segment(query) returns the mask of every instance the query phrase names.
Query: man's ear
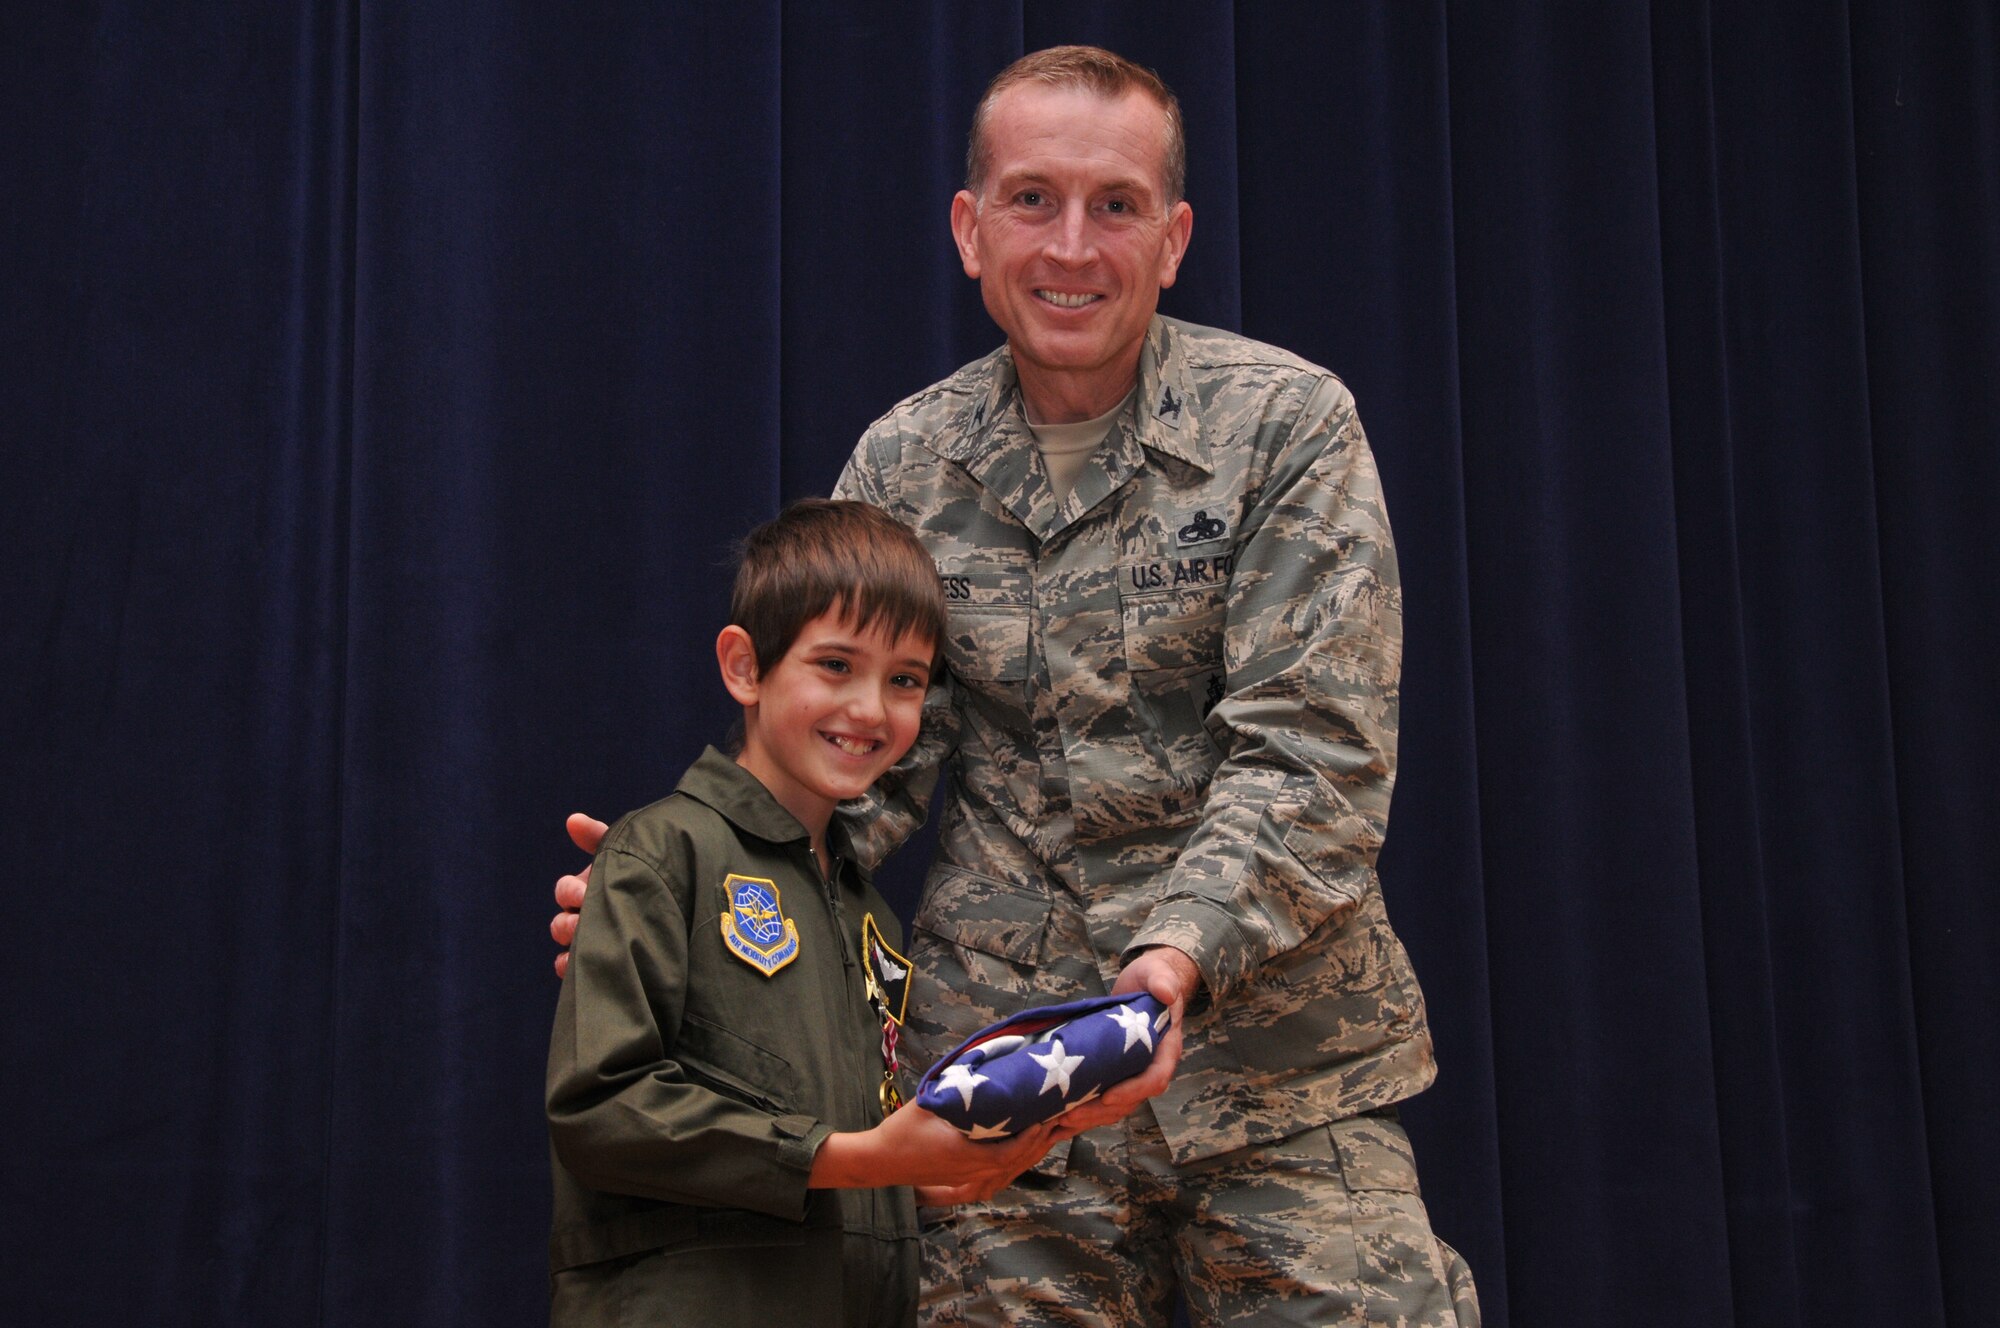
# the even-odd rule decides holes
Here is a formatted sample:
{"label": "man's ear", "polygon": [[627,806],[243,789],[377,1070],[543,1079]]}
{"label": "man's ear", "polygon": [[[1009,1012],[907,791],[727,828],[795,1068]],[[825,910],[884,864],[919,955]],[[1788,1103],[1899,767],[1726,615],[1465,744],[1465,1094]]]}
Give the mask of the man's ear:
{"label": "man's ear", "polygon": [[1159,284],[1162,289],[1171,287],[1177,278],[1178,269],[1191,240],[1192,208],[1185,200],[1180,200],[1170,209],[1160,257]]}
{"label": "man's ear", "polygon": [[721,630],[716,641],[717,660],[724,685],[734,700],[746,707],[757,705],[759,692],[759,678],[754,645],[747,631],[733,623]]}
{"label": "man's ear", "polygon": [[978,207],[975,196],[966,190],[961,190],[954,196],[951,207],[951,228],[965,274],[969,278],[977,280],[982,273],[977,241]]}

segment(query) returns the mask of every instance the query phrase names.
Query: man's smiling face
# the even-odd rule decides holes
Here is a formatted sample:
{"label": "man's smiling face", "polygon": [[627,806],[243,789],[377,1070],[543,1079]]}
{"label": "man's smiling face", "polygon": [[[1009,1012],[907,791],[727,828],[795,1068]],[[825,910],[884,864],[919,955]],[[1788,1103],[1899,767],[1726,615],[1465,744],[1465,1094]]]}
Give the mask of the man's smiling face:
{"label": "man's smiling face", "polygon": [[1191,211],[1184,201],[1168,202],[1164,185],[1165,113],[1150,97],[1136,90],[1112,100],[1083,89],[1024,84],[1005,90],[991,107],[985,134],[987,168],[978,195],[962,190],[953,200],[952,225],[966,274],[980,281],[985,307],[1008,337],[1032,416],[1038,423],[1090,418],[1116,405],[1134,382],[1140,348],[1162,288],[1172,285],[1191,230]]}

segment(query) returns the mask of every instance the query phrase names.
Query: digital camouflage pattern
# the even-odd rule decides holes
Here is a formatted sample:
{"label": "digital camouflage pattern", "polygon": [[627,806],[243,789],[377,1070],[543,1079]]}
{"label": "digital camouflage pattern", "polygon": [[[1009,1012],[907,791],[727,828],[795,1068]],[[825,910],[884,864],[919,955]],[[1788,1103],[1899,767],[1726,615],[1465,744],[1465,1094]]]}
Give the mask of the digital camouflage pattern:
{"label": "digital camouflage pattern", "polygon": [[850,820],[862,852],[877,859],[919,823],[939,766],[949,763],[952,792],[909,952],[918,976],[906,1043],[916,1072],[979,1028],[1024,1006],[1103,993],[1138,947],[1171,943],[1199,963],[1207,997],[1186,1019],[1186,1052],[1171,1087],[1151,1104],[1175,1163],[1190,1163],[1390,1104],[1423,1089],[1436,1074],[1420,991],[1384,909],[1374,866],[1389,812],[1398,717],[1402,599],[1377,474],[1349,393],[1334,376],[1288,353],[1230,334],[1156,317],[1142,352],[1135,402],[1066,499],[1057,499],[1022,414],[1011,358],[1004,348],[898,405],[866,432],[836,490],[876,504],[911,526],[936,558],[947,592],[949,670],[930,696],[919,743]]}
{"label": "digital camouflage pattern", "polygon": [[[1062,1184],[1030,1177],[976,1211],[956,1210],[927,1235],[923,1319],[934,1328],[1010,1324],[1093,1328],[1167,1322],[1176,1286],[1184,1291],[1194,1322],[1204,1325],[1392,1325],[1396,1328],[1478,1328],[1480,1316],[1469,1268],[1460,1256],[1431,1233],[1406,1135],[1393,1119],[1356,1117],[1188,1168],[1173,1167],[1155,1131],[1096,1130],[1078,1139]],[[1184,1273],[1172,1266],[1177,1243],[1193,1254]]]}

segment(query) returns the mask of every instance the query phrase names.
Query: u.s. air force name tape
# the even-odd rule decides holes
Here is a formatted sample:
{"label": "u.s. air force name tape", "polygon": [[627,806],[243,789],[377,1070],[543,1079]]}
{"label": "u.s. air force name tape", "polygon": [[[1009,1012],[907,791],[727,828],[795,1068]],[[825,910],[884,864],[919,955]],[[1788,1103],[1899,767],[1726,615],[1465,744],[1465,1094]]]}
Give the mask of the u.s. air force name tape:
{"label": "u.s. air force name tape", "polygon": [[1094,998],[1025,1010],[981,1030],[931,1067],[919,1085],[917,1102],[973,1138],[1000,1138],[1025,1130],[1097,1097],[1103,1090],[1142,1071],[1152,1059],[1159,1035],[1168,1029],[1169,1013],[1159,1001],[1144,992]]}

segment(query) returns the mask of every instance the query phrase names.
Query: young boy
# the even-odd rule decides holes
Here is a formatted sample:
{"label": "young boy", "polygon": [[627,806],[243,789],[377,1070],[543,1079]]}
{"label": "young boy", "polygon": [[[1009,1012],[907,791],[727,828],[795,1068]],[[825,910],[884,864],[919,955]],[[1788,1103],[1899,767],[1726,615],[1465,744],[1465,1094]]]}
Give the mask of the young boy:
{"label": "young boy", "polygon": [[559,1000],[548,1061],[547,1110],[554,1149],[553,1324],[894,1324],[914,1322],[917,1236],[913,1184],[929,1203],[986,1197],[1046,1152],[1053,1124],[1008,1141],[974,1142],[913,1103],[888,1112],[893,1029],[884,1023],[901,928],[830,822],[836,803],[861,795],[914,741],[944,622],[941,587],[931,558],[895,520],[862,503],[806,500],[752,533],[744,543],[728,625],[716,640],[723,685],[743,707],[743,746],[734,760],[709,748],[666,799],[624,817],[603,839]]}

